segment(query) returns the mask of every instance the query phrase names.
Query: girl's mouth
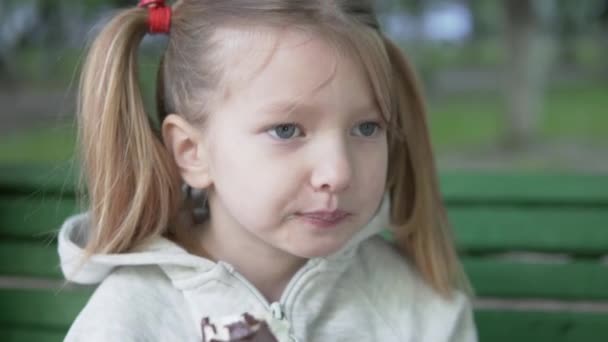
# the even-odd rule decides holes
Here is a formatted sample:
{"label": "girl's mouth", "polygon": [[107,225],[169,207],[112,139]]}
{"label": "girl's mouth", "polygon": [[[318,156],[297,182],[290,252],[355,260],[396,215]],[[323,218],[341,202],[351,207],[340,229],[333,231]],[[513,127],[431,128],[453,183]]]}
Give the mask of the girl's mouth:
{"label": "girl's mouth", "polygon": [[314,211],[298,213],[296,216],[308,223],[318,228],[331,228],[336,226],[343,221],[352,215],[351,213],[341,210],[337,210],[333,211]]}

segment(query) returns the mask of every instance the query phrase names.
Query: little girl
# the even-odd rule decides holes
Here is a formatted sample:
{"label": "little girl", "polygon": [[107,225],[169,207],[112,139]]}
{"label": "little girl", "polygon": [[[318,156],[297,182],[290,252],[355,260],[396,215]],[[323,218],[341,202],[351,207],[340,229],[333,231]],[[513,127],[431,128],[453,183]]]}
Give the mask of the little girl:
{"label": "little girl", "polygon": [[[279,341],[476,341],[476,335],[464,277],[450,235],[439,191],[424,109],[410,66],[396,46],[381,33],[370,2],[363,0],[182,0],[170,6],[159,0],[143,0],[138,8],[125,9],[112,18],[92,43],[82,74],[79,98],[79,136],[89,210],[66,220],[59,235],[59,251],[65,276],[74,283],[100,284],[70,329],[66,341],[201,341],[201,322],[225,321],[244,314],[264,320]],[[137,75],[138,45],[146,34],[166,34],[169,40],[159,67],[157,89],[158,129],[144,111]],[[390,226],[394,243],[383,239],[378,233]]]}

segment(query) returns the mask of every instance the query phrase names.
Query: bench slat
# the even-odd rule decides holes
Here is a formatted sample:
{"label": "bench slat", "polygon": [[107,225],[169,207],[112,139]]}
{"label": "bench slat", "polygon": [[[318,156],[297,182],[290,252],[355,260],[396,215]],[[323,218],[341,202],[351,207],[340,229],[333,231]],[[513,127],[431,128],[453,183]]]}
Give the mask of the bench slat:
{"label": "bench slat", "polygon": [[64,198],[52,196],[46,196],[42,194],[34,194],[30,196],[15,196],[11,197],[4,195],[0,196],[0,236],[31,238],[44,238],[53,237],[59,229],[64,220],[70,215],[77,212],[76,201],[74,198]]}
{"label": "bench slat", "polygon": [[569,253],[592,255],[600,255],[608,253],[608,207],[602,209],[596,208],[539,208],[529,207],[453,206],[448,208],[448,214],[454,227],[457,244],[460,250],[474,252],[498,252],[518,250],[529,251]]}
{"label": "bench slat", "polygon": [[595,342],[603,342],[608,341],[608,313],[549,312],[537,311],[478,310],[474,313],[479,335],[479,341],[506,342],[520,341],[549,342],[572,342],[576,341]]}
{"label": "bench slat", "polygon": [[539,173],[528,173],[504,171],[481,171],[477,172],[469,171],[442,172],[440,178],[442,193],[448,202],[468,201],[479,202],[496,202],[505,203],[509,202],[564,203],[578,202],[583,203],[597,203],[608,204],[608,176],[604,174],[553,174],[545,172]]}
{"label": "bench slat", "polygon": [[[465,269],[470,278],[479,296],[486,297],[567,299],[578,300],[608,300],[608,266],[596,262],[576,260],[570,263],[562,264],[518,262],[489,257],[477,258],[469,256],[463,258]],[[8,274],[18,276],[28,276],[51,277],[57,279],[63,278],[60,272],[58,257],[55,244],[45,245],[33,242],[0,242],[0,274]]]}
{"label": "bench slat", "polygon": [[91,295],[92,291],[83,289],[75,290],[45,289],[0,289],[0,326],[17,327],[35,327],[36,330],[43,329],[67,329],[80,311],[84,306],[86,302]]}
{"label": "bench slat", "polygon": [[69,163],[62,162],[52,164],[48,163],[36,163],[8,164],[0,165],[0,191],[5,192],[24,192],[39,191],[41,188],[50,193],[74,193],[75,189],[75,181],[77,172]]}
{"label": "bench slat", "polygon": [[[499,252],[515,250],[528,251],[570,253],[589,255],[602,255],[608,251],[608,234],[605,226],[608,221],[608,209],[592,208],[560,208],[498,207],[487,206],[465,207],[455,205],[448,208],[448,214],[454,226],[456,240],[460,250],[466,252]],[[47,198],[25,197],[11,198],[0,195],[0,236],[35,238],[52,238],[56,233],[63,222],[68,216],[77,212],[75,199],[53,197]]]}
{"label": "bench slat", "polygon": [[465,270],[469,276],[477,295],[481,297],[522,298],[548,298],[572,300],[608,300],[608,266],[593,261],[576,261],[564,264],[538,263],[530,263],[518,262],[487,257],[482,258],[464,257],[463,261]]}
{"label": "bench slat", "polygon": [[0,274],[4,275],[17,276],[49,277],[57,279],[62,277],[57,249],[56,243],[45,244],[41,242],[19,241],[12,241],[0,240]]}

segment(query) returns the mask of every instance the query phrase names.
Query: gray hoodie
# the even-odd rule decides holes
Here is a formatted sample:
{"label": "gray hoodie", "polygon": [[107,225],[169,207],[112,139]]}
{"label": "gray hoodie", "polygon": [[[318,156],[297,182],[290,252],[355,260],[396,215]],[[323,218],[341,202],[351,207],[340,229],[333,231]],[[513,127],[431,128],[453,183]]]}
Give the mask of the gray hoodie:
{"label": "gray hoodie", "polygon": [[190,254],[178,245],[167,239],[160,237],[144,247],[130,253],[93,256],[78,273],[73,274],[80,261],[89,223],[87,213],[71,216],[63,225],[59,237],[59,251],[62,269],[69,281],[82,284],[100,284],[71,327],[65,341],[202,341],[201,322],[203,317],[220,320],[247,312],[265,319],[280,341],[409,341],[416,342],[477,341],[470,303],[466,296],[457,291],[450,300],[443,299],[427,285],[411,265],[401,257],[393,246],[378,235],[383,222],[377,217],[338,252],[328,257],[310,259],[290,281],[278,302],[269,303],[256,288],[226,262],[215,262]]}

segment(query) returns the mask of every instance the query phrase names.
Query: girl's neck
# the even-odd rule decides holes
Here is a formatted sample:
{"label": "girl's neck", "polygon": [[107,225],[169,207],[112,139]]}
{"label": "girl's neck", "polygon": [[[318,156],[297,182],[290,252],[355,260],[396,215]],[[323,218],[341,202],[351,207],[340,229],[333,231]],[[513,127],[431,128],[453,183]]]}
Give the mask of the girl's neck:
{"label": "girl's neck", "polygon": [[232,238],[230,229],[214,226],[212,222],[209,220],[201,224],[188,226],[183,229],[178,229],[175,238],[176,242],[190,253],[216,262],[223,261],[230,264],[262,293],[269,302],[278,301],[288,283],[298,270],[306,263],[307,259],[291,255],[277,249],[262,245],[256,236],[250,235],[251,238],[244,241]]}

